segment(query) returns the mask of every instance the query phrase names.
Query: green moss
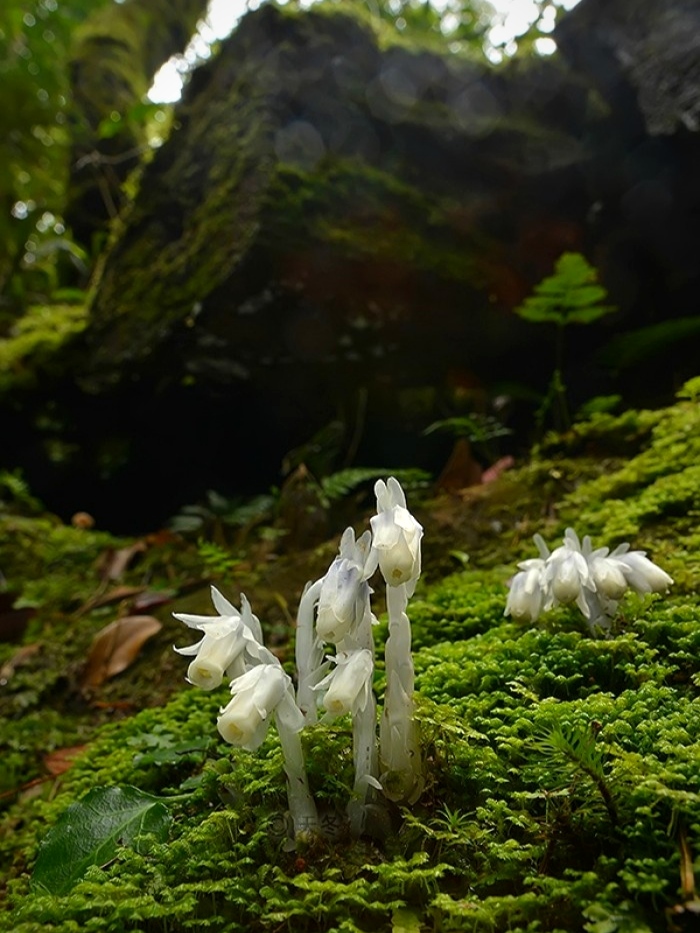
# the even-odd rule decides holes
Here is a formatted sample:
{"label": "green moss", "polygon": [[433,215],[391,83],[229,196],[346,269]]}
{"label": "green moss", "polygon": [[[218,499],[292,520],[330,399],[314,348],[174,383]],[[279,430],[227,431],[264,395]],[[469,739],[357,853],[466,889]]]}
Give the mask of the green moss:
{"label": "green moss", "polygon": [[453,224],[449,219],[455,205],[445,203],[387,171],[350,159],[330,158],[312,172],[304,172],[289,166],[279,166],[268,195],[275,209],[265,226],[272,241],[280,234],[287,243],[291,232],[303,231],[312,240],[340,250],[342,255],[348,259],[373,257],[378,262],[394,262],[420,270],[427,270],[454,281],[472,281],[476,270],[463,241],[455,244]]}
{"label": "green moss", "polygon": [[61,350],[70,339],[86,327],[87,315],[84,305],[58,304],[52,305],[31,306],[13,326],[10,336],[0,340],[0,392],[16,387],[26,388],[34,384],[38,374]]}
{"label": "green moss", "polygon": [[[20,826],[12,842],[6,835],[1,854],[15,859],[7,912],[0,915],[0,928],[25,933],[37,930],[213,930],[259,933],[287,927],[302,931],[387,931],[408,928],[477,933],[566,933],[633,930],[665,933],[665,910],[680,902],[680,832],[685,834],[694,857],[700,844],[700,628],[700,533],[694,529],[697,506],[697,401],[683,400],[661,413],[594,420],[576,427],[579,456],[553,454],[512,473],[474,499],[471,515],[480,528],[467,570],[424,586],[409,607],[414,632],[417,702],[428,786],[412,810],[391,810],[384,834],[354,842],[341,831],[310,847],[291,851],[285,821],[285,786],[279,744],[273,731],[256,754],[233,751],[221,744],[213,722],[227,690],[208,694],[186,687],[165,704],[106,727],[48,797],[18,802],[8,812],[5,826]],[[529,535],[539,529],[552,544],[568,523],[606,545],[624,530],[634,547],[647,547],[676,580],[670,596],[626,597],[608,638],[591,638],[577,610],[560,606],[532,626],[503,619],[508,580],[517,561],[535,553]],[[94,787],[128,783],[161,796],[174,795],[172,837],[167,844],[152,842],[139,853],[123,848],[113,864],[92,868],[67,897],[49,897],[29,888],[28,876],[38,841],[66,806]],[[319,725],[304,732],[311,784],[328,822],[342,814],[352,781],[349,723],[341,720],[334,729]],[[44,716],[35,703],[24,721],[26,742],[82,741],[84,722]],[[630,458],[592,455],[626,430],[630,438]],[[16,755],[21,741],[6,722],[9,747]]]}

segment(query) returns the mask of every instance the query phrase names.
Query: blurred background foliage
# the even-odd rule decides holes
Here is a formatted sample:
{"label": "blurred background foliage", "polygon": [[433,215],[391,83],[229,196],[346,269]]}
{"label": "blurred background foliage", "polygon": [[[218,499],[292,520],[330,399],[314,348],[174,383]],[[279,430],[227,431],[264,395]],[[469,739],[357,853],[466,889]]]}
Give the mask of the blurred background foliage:
{"label": "blurred background foliage", "polygon": [[[218,35],[207,18],[207,0],[4,0],[0,8],[0,338],[30,304],[79,300],[108,235],[108,226],[129,198],[123,183],[167,133],[169,107],[149,99],[148,90],[159,68],[170,59],[176,73],[184,77],[203,58],[215,52]],[[537,44],[551,32],[564,5],[573,6],[571,0],[531,0],[529,18],[512,27],[521,30],[517,38],[504,29],[505,14],[485,0],[446,0],[436,5],[420,0],[341,0],[376,25],[398,36],[448,48],[452,53],[484,57],[495,63],[507,56],[553,50]],[[229,16],[236,6],[242,14],[259,3],[227,3]],[[340,0],[321,0],[328,6],[339,7]],[[312,5],[292,0],[291,7]]]}

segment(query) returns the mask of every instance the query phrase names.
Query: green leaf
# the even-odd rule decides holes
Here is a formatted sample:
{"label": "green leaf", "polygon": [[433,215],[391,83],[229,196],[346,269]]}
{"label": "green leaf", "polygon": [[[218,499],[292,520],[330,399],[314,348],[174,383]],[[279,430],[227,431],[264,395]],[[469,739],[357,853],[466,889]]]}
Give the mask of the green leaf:
{"label": "green leaf", "polygon": [[414,911],[407,908],[395,908],[392,913],[392,933],[420,933],[420,918]]}
{"label": "green leaf", "polygon": [[63,895],[70,891],[90,867],[103,865],[111,861],[122,846],[131,846],[138,852],[146,835],[153,835],[161,842],[167,838],[170,822],[170,814],[163,800],[127,785],[93,789],[79,801],[67,808],[42,842],[32,878],[32,884],[52,894]]}
{"label": "green leaf", "polygon": [[563,326],[570,324],[588,324],[616,310],[614,307],[601,303],[607,298],[607,292],[597,281],[597,272],[580,253],[564,253],[557,262],[553,274],[542,281],[535,287],[534,292],[514,312],[523,318],[535,322],[550,322]]}
{"label": "green leaf", "polygon": [[700,331],[700,319],[696,316],[678,318],[650,325],[636,330],[622,333],[613,338],[598,355],[600,362],[618,371],[633,366],[637,366],[658,356],[660,352],[674,346],[691,341],[697,342]]}

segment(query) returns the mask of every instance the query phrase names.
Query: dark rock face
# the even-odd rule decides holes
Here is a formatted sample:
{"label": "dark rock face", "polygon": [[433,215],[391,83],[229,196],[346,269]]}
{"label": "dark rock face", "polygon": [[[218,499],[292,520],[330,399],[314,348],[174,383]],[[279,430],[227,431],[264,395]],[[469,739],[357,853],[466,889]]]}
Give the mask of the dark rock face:
{"label": "dark rock face", "polygon": [[675,0],[660,3],[655,0],[584,0],[559,25],[556,35],[558,43],[573,66],[587,74],[609,99],[623,99],[630,90],[636,102],[636,112],[642,116],[649,135],[672,134],[681,127],[694,132],[700,130],[700,5],[694,0]]}
{"label": "dark rock face", "polygon": [[[338,418],[347,425],[346,452],[361,437],[355,461],[392,466],[420,462],[425,450],[419,432],[433,419],[455,413],[458,396],[474,407],[514,384],[543,390],[551,373],[552,336],[511,313],[565,250],[582,250],[598,265],[620,314],[572,335],[569,366],[575,402],[622,386],[599,351],[616,333],[693,314],[697,291],[698,203],[695,71],[694,37],[678,44],[680,78],[676,91],[650,58],[656,40],[685,32],[695,5],[643,3],[584,0],[560,30],[569,65],[559,58],[520,62],[498,71],[404,47],[380,51],[373,37],[349,16],[310,12],[299,16],[267,6],[246,17],[216,59],[196,72],[178,112],[178,127],[144,171],[139,191],[97,280],[90,322],[68,366],[79,387],[61,409],[76,454],[60,488],[65,508],[92,508],[92,495],[111,525],[133,526],[134,514],[160,520],[208,485],[226,491],[250,490],[278,482],[281,457],[324,424]],[[695,364],[675,347],[657,362],[655,392],[662,395]],[[623,384],[643,390],[649,382],[643,367]],[[114,497],[115,509],[103,508],[107,489]]]}

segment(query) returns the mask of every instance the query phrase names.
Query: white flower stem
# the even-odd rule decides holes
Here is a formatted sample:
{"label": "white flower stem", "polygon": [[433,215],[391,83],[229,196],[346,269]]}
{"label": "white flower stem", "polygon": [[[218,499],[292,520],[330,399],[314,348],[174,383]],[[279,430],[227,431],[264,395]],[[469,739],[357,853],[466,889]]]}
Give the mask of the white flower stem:
{"label": "white flower stem", "polygon": [[288,802],[293,824],[295,837],[307,833],[320,832],[320,826],[316,807],[308,783],[301,742],[300,733],[288,728],[280,720],[280,716],[275,717],[282,750],[287,781]]}
{"label": "white flower stem", "polygon": [[423,783],[417,725],[413,716],[414,671],[411,653],[411,635],[410,624],[406,611],[408,600],[405,583],[398,586],[387,586],[387,606],[389,618],[389,635],[385,648],[385,658],[387,682],[383,712],[380,728],[380,763],[383,773],[385,794],[392,799],[413,802],[419,796]]}
{"label": "white flower stem", "polygon": [[[367,803],[371,800],[378,785],[379,768],[378,763],[377,728],[376,716],[377,704],[370,683],[368,701],[364,707],[353,714],[353,755],[355,774],[353,793],[347,808],[351,834],[358,838],[364,830]],[[374,642],[369,588],[364,595],[365,603],[363,614],[354,636],[356,645],[361,649],[369,649],[374,660]]]}
{"label": "white flower stem", "polygon": [[297,618],[295,653],[298,683],[297,692],[297,704],[304,716],[307,723],[315,723],[317,719],[316,697],[313,688],[318,679],[318,671],[323,662],[323,645],[316,636],[314,622],[314,612],[321,590],[322,578],[307,587],[300,601]]}
{"label": "white flower stem", "polygon": [[358,838],[364,831],[366,806],[374,793],[374,789],[378,782],[377,740],[376,733],[376,700],[372,694],[365,707],[353,716],[353,754],[355,769],[355,777],[353,794],[347,808],[351,834]]}

